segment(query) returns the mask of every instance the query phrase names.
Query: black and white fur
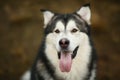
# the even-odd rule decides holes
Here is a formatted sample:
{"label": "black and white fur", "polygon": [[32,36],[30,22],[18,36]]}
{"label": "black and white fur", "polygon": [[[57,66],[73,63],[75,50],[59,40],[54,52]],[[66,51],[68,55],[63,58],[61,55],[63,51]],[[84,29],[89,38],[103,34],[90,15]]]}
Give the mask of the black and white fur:
{"label": "black and white fur", "polygon": [[[96,56],[94,47],[91,39],[90,30],[90,23],[91,13],[89,5],[84,5],[77,11],[71,14],[62,14],[54,13],[50,11],[46,10],[42,10],[44,17],[44,37],[42,43],[40,47],[39,52],[35,61],[31,69],[32,70],[27,71],[23,77],[22,76],[22,80],[96,80]],[[74,56],[72,60],[72,66],[70,71],[68,72],[62,72],[59,67],[59,52],[62,50],[60,45],[59,43],[61,39],[65,39],[69,40],[69,45],[67,49],[69,51],[71,51],[71,55],[75,55]]]}

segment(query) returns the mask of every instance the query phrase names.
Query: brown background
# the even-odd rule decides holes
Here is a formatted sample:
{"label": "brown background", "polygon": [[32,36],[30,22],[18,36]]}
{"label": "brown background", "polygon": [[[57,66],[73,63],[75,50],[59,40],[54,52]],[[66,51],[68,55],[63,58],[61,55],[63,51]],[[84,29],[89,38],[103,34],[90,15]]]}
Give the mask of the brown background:
{"label": "brown background", "polygon": [[42,14],[39,10],[43,8],[45,9],[49,9],[53,11],[63,13],[72,12],[79,9],[80,6],[84,4],[89,2],[91,3],[92,17],[92,35],[95,45],[99,59],[98,64],[98,79],[101,80],[120,80],[120,25],[120,0],[90,0],[92,1],[86,0],[0,0],[0,80],[19,80],[20,76],[24,73],[24,71],[30,68],[31,64],[32,64],[39,47],[42,36],[43,30],[43,19]]}

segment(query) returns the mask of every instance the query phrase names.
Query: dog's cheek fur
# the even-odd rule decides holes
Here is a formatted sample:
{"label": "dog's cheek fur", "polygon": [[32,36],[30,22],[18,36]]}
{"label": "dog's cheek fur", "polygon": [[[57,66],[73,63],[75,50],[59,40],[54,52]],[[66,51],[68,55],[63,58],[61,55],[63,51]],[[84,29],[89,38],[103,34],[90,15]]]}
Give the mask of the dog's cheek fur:
{"label": "dog's cheek fur", "polygon": [[59,50],[59,45],[58,45],[60,38],[57,34],[53,33],[49,33],[46,38],[46,44],[48,44],[57,51]]}
{"label": "dog's cheek fur", "polygon": [[[45,47],[46,45],[46,50],[45,51],[46,55],[48,58],[52,63],[52,64],[57,64],[58,63],[57,59],[58,61],[58,56],[56,48],[56,45],[55,45],[57,41],[56,42],[56,37],[54,33],[51,33],[47,35],[46,39],[46,43]],[[53,65],[55,66],[57,65]],[[53,59],[54,59],[54,60],[53,61]]]}
{"label": "dog's cheek fur", "polygon": [[46,41],[45,39],[46,43],[46,44],[50,44],[51,45],[55,44],[55,35],[53,33],[49,33],[46,37]]}

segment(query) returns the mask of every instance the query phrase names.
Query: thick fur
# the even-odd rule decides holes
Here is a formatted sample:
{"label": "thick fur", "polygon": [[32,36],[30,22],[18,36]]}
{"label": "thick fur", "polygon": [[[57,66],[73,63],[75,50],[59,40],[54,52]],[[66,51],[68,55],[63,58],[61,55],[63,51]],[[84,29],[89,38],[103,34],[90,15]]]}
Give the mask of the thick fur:
{"label": "thick fur", "polygon": [[[26,78],[22,77],[26,80],[96,80],[96,55],[92,40],[91,41],[90,28],[90,11],[89,6],[84,5],[81,9],[74,13],[70,14],[59,14],[48,11],[42,10],[44,14],[44,25],[45,23],[44,30],[44,37],[42,43],[40,47],[39,52],[35,61],[30,71],[27,72],[26,76],[30,76],[29,77],[25,79]],[[59,41],[64,38],[68,39],[70,43],[68,47],[68,50],[72,52],[73,52],[77,46],[79,46],[77,50],[76,51],[76,55],[72,60],[72,66],[70,72],[62,72],[59,67],[59,57],[58,52],[62,51],[61,50],[61,46],[60,48]],[[77,30],[73,31],[71,31],[75,29]],[[60,30],[58,31],[56,33],[56,30]],[[72,54],[74,53],[70,53]]]}

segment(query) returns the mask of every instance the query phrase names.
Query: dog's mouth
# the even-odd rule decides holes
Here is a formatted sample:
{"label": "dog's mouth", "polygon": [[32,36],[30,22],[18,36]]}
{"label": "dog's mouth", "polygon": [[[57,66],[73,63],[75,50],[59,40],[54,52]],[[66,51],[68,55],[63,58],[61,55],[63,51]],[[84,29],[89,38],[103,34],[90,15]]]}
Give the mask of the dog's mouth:
{"label": "dog's mouth", "polygon": [[59,64],[59,65],[61,72],[70,72],[72,64],[72,59],[74,59],[76,57],[78,48],[80,47],[78,45],[74,50],[74,51],[65,50],[58,52],[58,58],[60,59]]}

